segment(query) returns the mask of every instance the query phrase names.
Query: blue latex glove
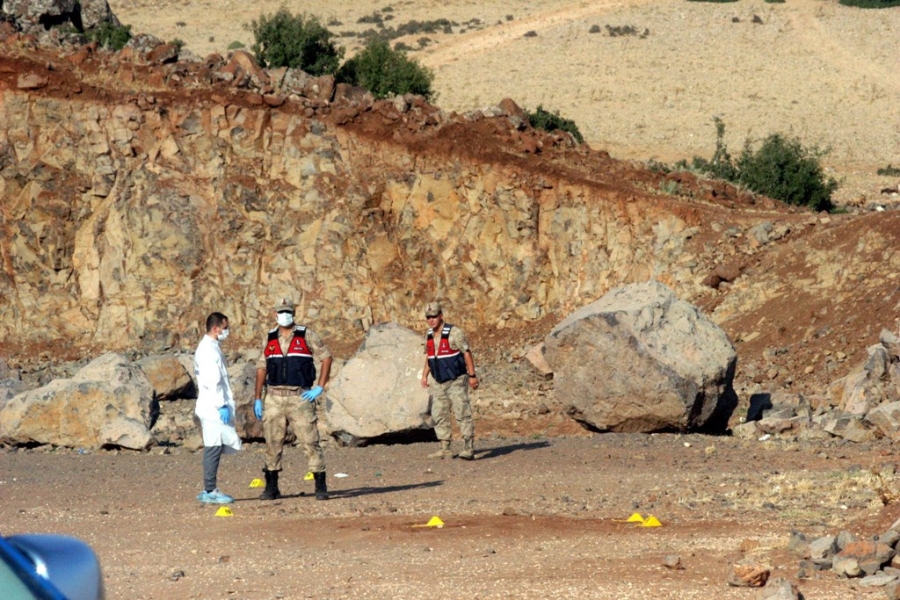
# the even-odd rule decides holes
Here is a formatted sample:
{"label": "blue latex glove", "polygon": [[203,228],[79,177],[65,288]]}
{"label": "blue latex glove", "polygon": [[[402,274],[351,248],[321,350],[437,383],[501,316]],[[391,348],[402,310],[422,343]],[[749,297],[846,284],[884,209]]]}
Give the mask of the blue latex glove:
{"label": "blue latex glove", "polygon": [[222,422],[227,425],[231,419],[229,407],[227,405],[218,408],[218,409]]}
{"label": "blue latex glove", "polygon": [[257,419],[258,420],[262,420],[263,414],[263,404],[261,399],[255,399],[254,404],[254,413]]}
{"label": "blue latex glove", "polygon": [[309,390],[304,392],[301,394],[302,398],[310,402],[314,402],[319,395],[323,392],[323,388],[317,385]]}

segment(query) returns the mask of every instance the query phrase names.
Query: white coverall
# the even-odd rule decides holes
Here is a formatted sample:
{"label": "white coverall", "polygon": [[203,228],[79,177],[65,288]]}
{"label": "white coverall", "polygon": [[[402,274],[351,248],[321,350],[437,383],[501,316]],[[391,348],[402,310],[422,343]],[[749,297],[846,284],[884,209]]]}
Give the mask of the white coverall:
{"label": "white coverall", "polygon": [[[236,453],[241,447],[241,441],[234,426],[235,404],[226,368],[226,362],[218,341],[205,334],[198,346],[194,356],[194,370],[198,391],[195,413],[201,422],[203,442],[205,447],[222,445],[224,454]],[[229,407],[232,418],[231,425],[224,424],[218,411],[224,404]]]}

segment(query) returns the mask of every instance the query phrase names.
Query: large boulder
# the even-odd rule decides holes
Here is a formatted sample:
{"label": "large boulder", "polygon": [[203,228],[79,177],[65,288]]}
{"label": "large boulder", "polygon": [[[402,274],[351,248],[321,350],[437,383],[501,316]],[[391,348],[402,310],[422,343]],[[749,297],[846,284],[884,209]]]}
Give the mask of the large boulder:
{"label": "large boulder", "polygon": [[120,354],[106,354],[88,364],[70,379],[57,379],[44,386],[12,397],[0,412],[0,441],[12,444],[51,444],[60,446],[97,449],[108,446],[142,450],[153,442],[149,429],[153,416],[153,389],[141,370]]}
{"label": "large boulder", "polygon": [[182,362],[174,355],[152,355],[139,360],[136,364],[146,377],[154,391],[158,400],[171,400],[183,398],[196,397],[196,390],[193,381]]}
{"label": "large boulder", "polygon": [[732,385],[736,363],[736,353],[727,335],[695,307],[678,299],[668,287],[655,280],[616,288],[597,301],[573,313],[556,326],[545,339],[545,356],[554,373],[554,393],[573,418],[592,430],[624,432],[683,431],[723,431],[737,401]]}
{"label": "large boulder", "polygon": [[80,0],[80,14],[82,25],[85,30],[91,30],[101,26],[105,23],[109,23],[116,27],[120,27],[121,23],[111,10],[107,0]]}
{"label": "large boulder", "polygon": [[0,4],[4,13],[13,17],[22,28],[27,31],[44,30],[43,21],[56,22],[75,11],[76,0],[3,0]]}
{"label": "large boulder", "polygon": [[347,361],[328,392],[325,404],[329,434],[345,444],[356,445],[375,438],[408,434],[433,427],[430,417],[428,396],[420,384],[424,360],[424,339],[422,335],[394,323],[371,326],[364,341],[353,357]]}
{"label": "large boulder", "polygon": [[260,439],[264,438],[262,422],[257,420],[253,411],[253,407],[255,395],[256,361],[242,361],[228,366],[229,379],[236,406],[235,425],[239,436],[243,439]]}

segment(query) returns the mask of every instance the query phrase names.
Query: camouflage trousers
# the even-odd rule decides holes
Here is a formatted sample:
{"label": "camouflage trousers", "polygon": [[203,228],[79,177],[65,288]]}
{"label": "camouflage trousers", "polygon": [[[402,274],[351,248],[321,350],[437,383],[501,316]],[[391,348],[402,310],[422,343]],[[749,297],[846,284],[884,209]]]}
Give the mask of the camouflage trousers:
{"label": "camouflage trousers", "polygon": [[468,396],[468,379],[466,375],[457,378],[440,384],[429,374],[428,380],[431,397],[431,415],[435,424],[434,428],[438,440],[445,441],[451,440],[451,428],[450,411],[452,406],[453,413],[461,432],[463,439],[472,439],[474,435],[471,406]]}
{"label": "camouflage trousers", "polygon": [[270,471],[282,471],[282,460],[285,436],[288,422],[294,432],[302,449],[308,460],[308,470],[312,472],[325,472],[324,454],[321,447],[317,424],[316,403],[304,400],[299,394],[279,395],[268,393],[265,398],[263,422],[263,427],[266,444],[266,468]]}

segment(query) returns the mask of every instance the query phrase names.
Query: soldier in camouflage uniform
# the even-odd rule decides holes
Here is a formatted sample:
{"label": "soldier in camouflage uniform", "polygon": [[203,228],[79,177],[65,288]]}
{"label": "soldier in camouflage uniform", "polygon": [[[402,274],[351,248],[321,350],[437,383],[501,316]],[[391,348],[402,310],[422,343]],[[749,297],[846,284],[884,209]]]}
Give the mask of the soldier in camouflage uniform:
{"label": "soldier in camouflage uniform", "polygon": [[[300,441],[308,462],[308,470],[314,474],[316,500],[327,500],[326,468],[317,425],[316,400],[329,380],[332,357],[319,336],[311,330],[294,322],[294,304],[290,299],[282,298],[274,308],[278,327],[270,331],[264,351],[257,364],[254,410],[257,418],[262,420],[266,444],[265,489],[259,499],[268,500],[279,498],[278,478],[282,467],[282,459],[286,427],[290,425]],[[313,356],[321,359],[321,370],[317,380]],[[261,398],[264,384],[267,390],[264,406]]]}
{"label": "soldier in camouflage uniform", "polygon": [[451,427],[450,414],[451,406],[462,435],[465,447],[457,456],[471,461],[475,458],[474,445],[474,430],[471,407],[467,389],[477,390],[479,383],[471,351],[464,332],[461,328],[444,323],[441,306],[436,301],[426,304],[425,314],[429,327],[426,336],[426,358],[421,385],[431,391],[431,414],[435,424],[435,432],[442,447],[437,452],[430,454],[429,458],[449,459],[454,456],[451,450]]}

